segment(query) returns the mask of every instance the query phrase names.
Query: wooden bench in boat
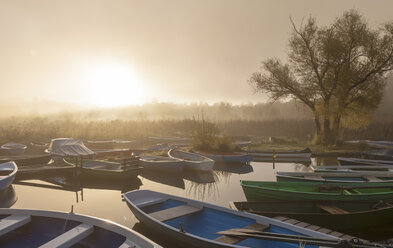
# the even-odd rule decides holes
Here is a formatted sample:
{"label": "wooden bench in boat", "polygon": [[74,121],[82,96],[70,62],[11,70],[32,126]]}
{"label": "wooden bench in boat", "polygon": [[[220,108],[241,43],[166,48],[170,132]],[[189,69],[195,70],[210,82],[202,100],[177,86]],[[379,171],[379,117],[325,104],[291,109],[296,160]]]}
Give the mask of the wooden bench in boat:
{"label": "wooden bench in boat", "polygon": [[58,236],[40,247],[41,248],[63,247],[69,247],[77,243],[89,235],[94,231],[94,227],[93,226],[88,224],[82,223],[74,228]]}
{"label": "wooden bench in boat", "polygon": [[142,200],[144,201],[138,202],[135,204],[138,208],[140,208],[151,205],[161,203],[167,200],[168,199],[163,198],[159,198],[153,197],[155,198],[147,198]]}
{"label": "wooden bench in boat", "polygon": [[[265,225],[257,223],[254,223],[250,225],[239,229],[230,229],[225,231],[245,231],[250,232],[254,231],[261,232],[266,230],[270,227]],[[228,244],[235,244],[245,239],[246,239],[246,237],[236,236],[223,235],[219,237],[213,240],[219,242],[220,242]]]}
{"label": "wooden bench in boat", "polygon": [[338,207],[331,205],[316,204],[316,206],[331,214],[347,214],[350,213]]}
{"label": "wooden bench in boat", "polygon": [[187,215],[199,212],[203,210],[202,206],[200,208],[185,204],[186,205],[182,205],[175,207],[171,208],[162,210],[155,212],[149,214],[151,217],[156,219],[159,221],[165,221],[173,219]]}
{"label": "wooden bench in boat", "polygon": [[1,236],[18,228],[30,222],[31,221],[31,217],[29,216],[23,216],[15,215],[11,215],[0,220],[0,236]]}
{"label": "wooden bench in boat", "polygon": [[367,180],[369,182],[382,182],[384,181],[374,176],[363,176],[363,178]]}

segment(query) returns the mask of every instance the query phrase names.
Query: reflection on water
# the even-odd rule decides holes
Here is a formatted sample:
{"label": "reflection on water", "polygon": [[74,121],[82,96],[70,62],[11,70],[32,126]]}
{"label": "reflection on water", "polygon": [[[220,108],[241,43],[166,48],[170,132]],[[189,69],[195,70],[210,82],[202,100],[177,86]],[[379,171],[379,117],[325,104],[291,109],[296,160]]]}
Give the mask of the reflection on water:
{"label": "reflection on water", "polygon": [[154,170],[144,169],[140,172],[140,176],[141,176],[146,179],[170,186],[182,189],[185,189],[185,185],[183,179],[182,173],[180,172],[171,173],[171,172],[160,171]]}
{"label": "reflection on water", "polygon": [[[291,163],[273,163],[257,162],[253,162],[249,165],[218,165],[213,172],[202,173],[190,171],[175,174],[142,170],[139,176],[130,180],[118,180],[112,181],[65,177],[52,177],[35,180],[18,181],[14,183],[14,199],[19,198],[14,204],[8,201],[9,208],[24,208],[69,211],[73,205],[75,213],[90,215],[110,220],[137,230],[145,230],[129,209],[126,203],[122,201],[121,193],[131,190],[140,189],[147,189],[199,200],[227,207],[230,201],[246,201],[245,197],[240,184],[240,180],[276,181],[275,172],[282,171],[310,171],[310,168],[301,164]],[[165,247],[175,247],[148,231],[140,231],[146,236],[156,241]]]}

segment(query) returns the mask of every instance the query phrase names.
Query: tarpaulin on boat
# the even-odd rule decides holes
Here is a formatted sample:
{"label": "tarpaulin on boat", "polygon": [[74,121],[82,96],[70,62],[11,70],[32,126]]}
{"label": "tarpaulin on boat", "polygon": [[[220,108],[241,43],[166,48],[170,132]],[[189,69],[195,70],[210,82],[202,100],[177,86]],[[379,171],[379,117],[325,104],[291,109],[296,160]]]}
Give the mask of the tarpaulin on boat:
{"label": "tarpaulin on boat", "polygon": [[63,156],[87,157],[91,157],[91,156],[95,155],[95,153],[84,145],[84,143],[80,140],[73,139],[69,138],[58,138],[56,139],[52,139],[48,149],[48,152],[52,154],[52,155]]}

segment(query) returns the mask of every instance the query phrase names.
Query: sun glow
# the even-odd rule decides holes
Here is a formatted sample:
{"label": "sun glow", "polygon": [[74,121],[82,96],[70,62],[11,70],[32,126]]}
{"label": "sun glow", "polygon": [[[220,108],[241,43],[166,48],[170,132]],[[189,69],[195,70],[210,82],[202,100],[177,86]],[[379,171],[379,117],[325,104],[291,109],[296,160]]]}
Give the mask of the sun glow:
{"label": "sun glow", "polygon": [[89,103],[105,107],[112,107],[116,106],[142,104],[147,101],[146,97],[146,91],[144,86],[136,74],[131,65],[127,63],[108,62],[97,64],[89,65],[87,70],[85,72],[85,79],[88,83],[88,101]]}

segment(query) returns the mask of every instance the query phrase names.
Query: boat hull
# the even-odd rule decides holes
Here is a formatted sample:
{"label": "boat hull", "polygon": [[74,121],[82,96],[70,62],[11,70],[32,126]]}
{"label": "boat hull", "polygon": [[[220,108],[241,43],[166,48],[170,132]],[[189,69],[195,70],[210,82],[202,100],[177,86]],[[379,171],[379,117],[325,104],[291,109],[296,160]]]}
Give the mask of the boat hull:
{"label": "boat hull", "polygon": [[[241,185],[248,201],[282,200],[306,200],[313,201],[311,200],[320,201],[378,201],[382,200],[388,202],[393,202],[393,189],[384,183],[373,183],[369,189],[362,189],[360,192],[358,188],[355,190],[344,190],[342,184],[328,183],[330,184],[309,182],[302,183],[296,182],[268,182],[246,181],[241,181]],[[332,187],[337,188],[334,190],[326,190],[319,192],[317,188],[321,186],[324,187]],[[365,186],[364,183],[349,183],[344,185],[354,187]]]}
{"label": "boat hull", "polygon": [[324,205],[326,202],[289,201],[283,201],[275,202],[270,201],[266,202],[235,202],[234,204],[239,210],[270,217],[283,216],[319,226],[339,231],[344,231],[376,227],[386,224],[393,223],[393,205],[381,204],[381,209],[373,209],[381,202],[335,202],[332,206],[337,206],[345,211],[349,211],[346,213],[334,214],[328,213],[318,208],[318,204]]}
{"label": "boat hull", "polygon": [[[314,237],[337,239],[332,236],[309,230],[261,216],[241,212],[211,204],[183,198],[146,190],[126,192],[123,196],[134,215],[149,228],[171,240],[175,240],[184,247],[213,247],[217,248],[226,247],[299,247],[299,244],[291,244],[284,242],[254,239],[241,241],[237,244],[230,244],[213,240],[221,235],[214,234],[221,230],[226,230],[232,228],[241,228],[252,223],[255,224],[265,225],[271,233],[279,232],[288,234],[303,235]],[[178,218],[160,221],[158,219],[151,217],[151,213],[157,210],[164,210],[176,206],[182,206],[184,203],[194,208],[198,208],[202,211],[189,216],[185,215]],[[165,201],[172,201],[170,203]]]}
{"label": "boat hull", "polygon": [[179,159],[183,161],[184,161],[184,168],[189,170],[206,171],[211,171],[213,168],[214,164],[214,160],[211,159],[206,157],[199,154],[184,151],[172,149],[171,148],[168,152],[168,156],[175,159]]}

